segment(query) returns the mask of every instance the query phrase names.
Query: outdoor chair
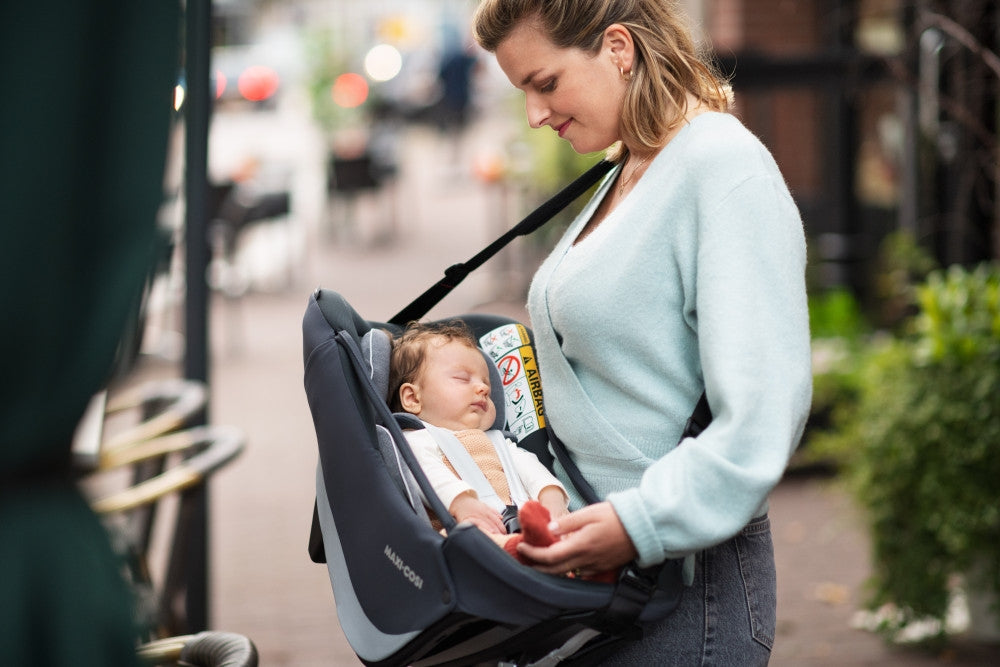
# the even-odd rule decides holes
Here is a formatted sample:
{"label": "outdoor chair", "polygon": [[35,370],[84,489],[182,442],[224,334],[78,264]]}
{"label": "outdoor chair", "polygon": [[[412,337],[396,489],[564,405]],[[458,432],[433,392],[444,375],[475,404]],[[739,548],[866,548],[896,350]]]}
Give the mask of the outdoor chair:
{"label": "outdoor chair", "polygon": [[195,425],[207,404],[207,390],[202,382],[179,379],[150,380],[134,387],[99,395],[91,407],[90,414],[78,431],[74,451],[78,473],[94,510],[102,517],[115,548],[124,558],[126,577],[134,589],[147,640],[190,633],[187,598],[190,578],[194,576],[190,547],[204,526],[198,521],[206,485],[211,475],[237,457],[244,447],[244,434],[232,426]]}
{"label": "outdoor chair", "polygon": [[182,665],[186,667],[256,667],[258,663],[258,655],[256,647],[250,639],[242,635],[226,632],[207,631],[193,635],[176,636],[150,642],[139,647],[138,654],[142,665]]}
{"label": "outdoor chair", "polygon": [[[242,431],[230,426],[213,425],[189,428],[103,453],[97,475],[123,470],[132,472],[135,480],[125,488],[99,497],[92,502],[93,509],[104,518],[115,547],[126,558],[126,576],[135,590],[141,618],[148,627],[149,639],[188,633],[186,597],[188,593],[188,554],[194,530],[194,516],[198,509],[199,493],[212,475],[237,457],[245,446]],[[148,477],[143,474],[152,469],[163,471]],[[158,557],[164,561],[159,568],[152,566]],[[165,504],[172,499],[172,513]]]}

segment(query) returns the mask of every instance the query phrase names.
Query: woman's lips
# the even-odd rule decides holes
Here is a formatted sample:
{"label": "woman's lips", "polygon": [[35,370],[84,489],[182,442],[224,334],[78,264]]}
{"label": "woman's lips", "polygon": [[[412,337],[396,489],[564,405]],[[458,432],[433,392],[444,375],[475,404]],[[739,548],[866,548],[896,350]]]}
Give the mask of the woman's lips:
{"label": "woman's lips", "polygon": [[567,129],[571,125],[572,120],[568,120],[556,128],[557,133],[561,137],[563,137]]}

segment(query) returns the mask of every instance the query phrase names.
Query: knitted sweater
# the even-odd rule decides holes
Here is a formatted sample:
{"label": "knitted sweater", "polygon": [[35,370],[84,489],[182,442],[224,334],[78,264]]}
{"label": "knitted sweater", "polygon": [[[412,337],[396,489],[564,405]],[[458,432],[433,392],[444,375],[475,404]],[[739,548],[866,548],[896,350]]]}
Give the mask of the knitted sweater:
{"label": "knitted sweater", "polygon": [[[804,279],[806,249],[800,216],[770,152],[730,114],[708,113],[696,117],[659,153],[635,187],[593,233],[574,247],[572,243],[611,186],[616,172],[611,173],[535,275],[527,301],[537,347],[547,418],[597,492],[613,504],[644,566],[693,553],[726,540],[766,509],[767,495],[780,478],[801,436],[811,399],[810,341]],[[702,391],[706,389],[714,420],[699,437],[676,444]]]}

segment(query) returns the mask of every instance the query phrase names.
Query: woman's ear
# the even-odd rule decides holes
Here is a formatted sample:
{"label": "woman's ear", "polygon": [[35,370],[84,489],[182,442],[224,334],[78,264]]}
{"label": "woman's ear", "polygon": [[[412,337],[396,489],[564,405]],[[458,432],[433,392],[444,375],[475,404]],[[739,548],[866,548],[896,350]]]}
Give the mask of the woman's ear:
{"label": "woman's ear", "polygon": [[419,415],[421,408],[418,389],[411,383],[405,383],[400,386],[399,392],[400,404],[403,410],[411,414]]}
{"label": "woman's ear", "polygon": [[616,23],[609,26],[604,32],[603,50],[609,54],[615,67],[625,74],[631,72],[634,63],[635,53],[634,43],[631,33],[625,26]]}

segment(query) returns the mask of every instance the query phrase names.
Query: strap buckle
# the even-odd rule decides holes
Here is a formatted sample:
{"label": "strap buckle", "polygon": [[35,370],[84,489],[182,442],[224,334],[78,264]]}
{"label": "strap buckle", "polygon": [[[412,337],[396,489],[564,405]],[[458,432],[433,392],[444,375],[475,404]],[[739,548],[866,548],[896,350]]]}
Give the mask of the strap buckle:
{"label": "strap buckle", "polygon": [[639,616],[657,589],[656,581],[633,565],[622,569],[610,602],[603,612],[602,617],[606,623],[607,631],[623,637],[636,638],[641,637],[642,629],[636,622]]}

